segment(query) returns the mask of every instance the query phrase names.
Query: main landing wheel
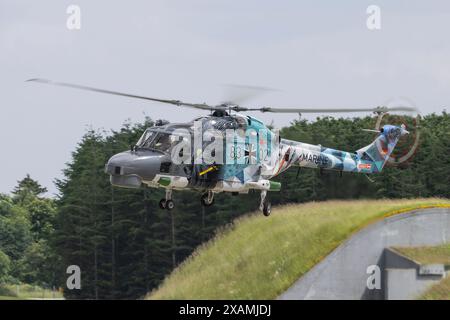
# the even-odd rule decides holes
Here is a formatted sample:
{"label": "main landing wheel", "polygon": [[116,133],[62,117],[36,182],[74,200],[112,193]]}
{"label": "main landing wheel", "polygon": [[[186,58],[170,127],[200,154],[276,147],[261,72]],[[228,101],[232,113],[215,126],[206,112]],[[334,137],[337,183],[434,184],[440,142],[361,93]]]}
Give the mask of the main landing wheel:
{"label": "main landing wheel", "polygon": [[264,216],[268,217],[271,213],[271,204],[268,200],[264,201],[263,208],[263,212]]}
{"label": "main landing wheel", "polygon": [[172,210],[174,207],[174,202],[171,200],[167,200],[165,204],[166,209],[168,210]]}
{"label": "main landing wheel", "polygon": [[172,210],[174,207],[174,202],[171,200],[161,199],[159,202],[159,207],[162,209]]}

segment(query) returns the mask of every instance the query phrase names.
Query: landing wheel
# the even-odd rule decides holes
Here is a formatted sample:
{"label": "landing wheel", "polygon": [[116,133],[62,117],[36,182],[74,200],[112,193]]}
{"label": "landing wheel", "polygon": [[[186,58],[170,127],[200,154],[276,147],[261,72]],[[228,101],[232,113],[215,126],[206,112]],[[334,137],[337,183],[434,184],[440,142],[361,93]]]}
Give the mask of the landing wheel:
{"label": "landing wheel", "polygon": [[267,192],[266,190],[262,190],[261,193],[261,199],[259,209],[263,212],[264,216],[269,216],[271,212],[271,204],[269,200],[267,198]]}
{"label": "landing wheel", "polygon": [[167,200],[165,203],[165,208],[168,210],[172,210],[174,207],[174,202],[171,200]]}
{"label": "landing wheel", "polygon": [[162,209],[166,209],[166,201],[165,199],[161,199],[159,202],[159,207]]}
{"label": "landing wheel", "polygon": [[203,206],[208,207],[213,205],[214,203],[214,194],[211,192],[207,192],[203,194],[202,194],[201,198],[201,202]]}
{"label": "landing wheel", "polygon": [[271,213],[271,204],[268,200],[264,201],[263,208],[263,212],[264,216],[269,216]]}
{"label": "landing wheel", "polygon": [[161,199],[159,202],[159,207],[162,209],[172,210],[174,207],[174,203],[172,200],[172,189],[166,189],[166,194],[165,198]]}

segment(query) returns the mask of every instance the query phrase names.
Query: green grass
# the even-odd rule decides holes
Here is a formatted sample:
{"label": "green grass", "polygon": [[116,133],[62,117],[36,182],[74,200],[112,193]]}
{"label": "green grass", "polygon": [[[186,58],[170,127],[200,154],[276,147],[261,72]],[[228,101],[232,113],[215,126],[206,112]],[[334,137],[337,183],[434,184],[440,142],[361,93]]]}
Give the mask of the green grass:
{"label": "green grass", "polygon": [[420,247],[393,247],[393,249],[406,257],[419,263],[420,264],[439,264],[450,265],[450,242],[449,244],[439,245],[441,246],[427,247],[426,246]]}
{"label": "green grass", "polygon": [[438,283],[438,284],[434,285],[429,289],[427,291],[420,299],[427,300],[450,300],[450,276],[447,276],[447,277]]}
{"label": "green grass", "polygon": [[264,217],[259,212],[237,219],[232,226],[221,232],[213,239],[199,248],[165,280],[159,289],[147,295],[146,299],[273,299],[286,290],[296,280],[321,260],[353,233],[371,223],[390,215],[417,208],[450,203],[441,199],[415,199],[413,200],[381,200],[339,201],[315,202],[298,205],[287,205],[275,208],[269,218]]}
{"label": "green grass", "polygon": [[36,286],[32,286],[27,284],[13,285],[8,285],[2,284],[4,285],[0,285],[0,300],[16,300],[39,299],[62,299],[63,297],[62,293],[46,289]]}
{"label": "green grass", "polygon": [[24,300],[19,298],[18,297],[12,296],[11,296],[0,296],[0,300]]}

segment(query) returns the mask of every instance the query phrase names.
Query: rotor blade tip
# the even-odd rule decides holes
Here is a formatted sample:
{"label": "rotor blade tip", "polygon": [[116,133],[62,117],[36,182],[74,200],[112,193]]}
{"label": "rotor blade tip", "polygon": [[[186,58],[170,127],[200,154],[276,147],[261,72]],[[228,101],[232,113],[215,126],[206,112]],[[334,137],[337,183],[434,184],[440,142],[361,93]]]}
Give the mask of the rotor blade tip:
{"label": "rotor blade tip", "polygon": [[50,83],[50,80],[39,78],[32,78],[25,81],[28,82],[35,82],[46,83]]}

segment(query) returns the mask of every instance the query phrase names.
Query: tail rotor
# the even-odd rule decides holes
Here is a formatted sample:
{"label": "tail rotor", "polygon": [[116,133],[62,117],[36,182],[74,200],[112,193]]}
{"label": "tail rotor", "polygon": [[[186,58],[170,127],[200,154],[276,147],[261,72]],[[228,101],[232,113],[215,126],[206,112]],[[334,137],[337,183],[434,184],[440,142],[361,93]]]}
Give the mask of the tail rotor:
{"label": "tail rotor", "polygon": [[[399,139],[396,147],[386,160],[386,163],[393,167],[408,162],[415,153],[419,145],[420,133],[419,127],[420,115],[413,103],[408,99],[402,98],[400,102],[396,100],[395,103],[399,103],[403,106],[408,106],[412,111],[401,114],[392,114],[384,111],[376,112],[374,113],[377,115],[375,127],[374,129],[361,129],[364,131],[374,133],[383,134],[386,126],[394,126],[398,128]],[[392,110],[397,108],[393,106],[394,100],[386,103]]]}

